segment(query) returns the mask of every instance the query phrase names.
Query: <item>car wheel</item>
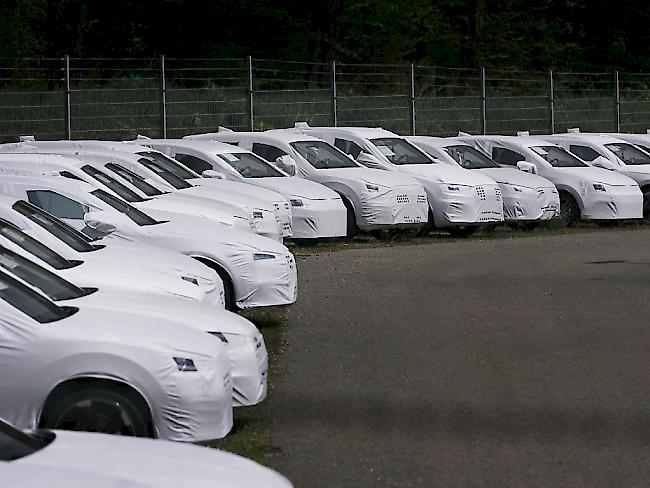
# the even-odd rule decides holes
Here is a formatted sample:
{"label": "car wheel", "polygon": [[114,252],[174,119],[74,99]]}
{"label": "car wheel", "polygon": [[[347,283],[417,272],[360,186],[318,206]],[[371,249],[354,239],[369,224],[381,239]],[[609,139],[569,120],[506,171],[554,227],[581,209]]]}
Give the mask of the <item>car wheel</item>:
{"label": "car wheel", "polygon": [[560,192],[560,218],[566,226],[570,227],[574,225],[579,221],[580,217],[580,212],[579,207],[575,199],[567,192],[562,191],[564,192]]}
{"label": "car wheel", "polygon": [[219,276],[223,284],[224,290],[224,302],[226,310],[234,312],[238,312],[238,308],[236,304],[233,284],[231,279],[227,272],[211,260],[200,257],[195,257],[196,260],[214,270]]}
{"label": "car wheel", "polygon": [[41,417],[41,426],[46,428],[53,429],[94,432],[139,437],[151,437],[148,420],[148,413],[137,399],[127,393],[108,387],[89,386],[75,388],[57,396],[44,410]]}
{"label": "car wheel", "polygon": [[359,230],[357,225],[355,213],[351,203],[346,198],[342,198],[342,199],[347,211],[347,226],[346,235],[350,238],[355,236],[358,234]]}
{"label": "car wheel", "polygon": [[643,219],[646,223],[650,223],[650,191],[647,191],[643,193]]}
{"label": "car wheel", "polygon": [[457,227],[450,227],[446,229],[449,234],[455,237],[466,237],[472,235],[476,230],[476,226],[459,226]]}

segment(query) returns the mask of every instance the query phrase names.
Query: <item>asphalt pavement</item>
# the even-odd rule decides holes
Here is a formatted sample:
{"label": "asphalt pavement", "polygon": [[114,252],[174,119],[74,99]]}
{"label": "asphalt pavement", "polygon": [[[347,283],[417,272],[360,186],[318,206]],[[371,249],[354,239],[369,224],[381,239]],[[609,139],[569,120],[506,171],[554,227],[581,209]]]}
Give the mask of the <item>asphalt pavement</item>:
{"label": "asphalt pavement", "polygon": [[271,400],[273,453],[268,462],[289,477],[297,488],[342,487],[527,487],[648,486],[650,475],[650,229],[523,238],[458,241],[425,245],[348,250],[299,258],[300,298],[290,311],[286,340]]}

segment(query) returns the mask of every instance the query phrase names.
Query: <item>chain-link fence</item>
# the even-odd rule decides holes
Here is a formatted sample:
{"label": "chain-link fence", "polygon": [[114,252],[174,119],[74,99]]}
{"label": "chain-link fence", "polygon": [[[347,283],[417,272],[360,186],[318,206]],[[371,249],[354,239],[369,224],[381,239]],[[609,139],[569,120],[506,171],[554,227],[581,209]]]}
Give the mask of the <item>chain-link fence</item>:
{"label": "chain-link fence", "polygon": [[137,135],[179,137],[187,134],[212,131],[221,125],[236,130],[259,130],[291,126],[297,121],[305,121],[312,125],[380,126],[402,134],[454,135],[459,131],[472,133],[509,134],[526,130],[533,134],[561,132],[574,126],[586,131],[616,131],[643,132],[650,127],[650,74],[525,72],[512,70],[447,68],[430,66],[292,62],[256,59],[178,59],[173,58],[127,59],[64,58],[0,60],[0,141],[15,141],[21,135],[33,135],[40,139],[70,138],[129,139]]}

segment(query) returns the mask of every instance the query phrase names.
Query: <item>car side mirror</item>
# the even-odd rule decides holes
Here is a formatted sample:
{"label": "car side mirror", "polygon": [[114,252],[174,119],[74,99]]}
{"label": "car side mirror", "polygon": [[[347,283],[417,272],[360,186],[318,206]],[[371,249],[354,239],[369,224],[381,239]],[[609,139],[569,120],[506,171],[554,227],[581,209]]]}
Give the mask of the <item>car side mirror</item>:
{"label": "car side mirror", "polygon": [[203,177],[208,178],[225,179],[225,175],[221,172],[214,170],[209,169],[204,171],[201,174]]}
{"label": "car side mirror", "polygon": [[383,165],[379,158],[372,154],[365,151],[363,151],[357,156],[356,161],[366,167],[376,169],[384,169]]}
{"label": "car side mirror", "polygon": [[519,170],[533,174],[537,174],[537,168],[535,164],[527,161],[518,161],[516,165]]}
{"label": "car side mirror", "polygon": [[277,167],[291,176],[295,176],[297,167],[296,161],[289,155],[284,155],[279,157],[275,160],[275,164]]}
{"label": "car side mirror", "polygon": [[593,166],[612,171],[618,169],[618,165],[614,163],[608,159],[602,156],[598,156],[593,160],[589,163]]}
{"label": "car side mirror", "polygon": [[111,212],[99,211],[90,211],[84,214],[84,221],[87,226],[95,232],[103,236],[107,236],[116,230],[118,226],[116,215]]}

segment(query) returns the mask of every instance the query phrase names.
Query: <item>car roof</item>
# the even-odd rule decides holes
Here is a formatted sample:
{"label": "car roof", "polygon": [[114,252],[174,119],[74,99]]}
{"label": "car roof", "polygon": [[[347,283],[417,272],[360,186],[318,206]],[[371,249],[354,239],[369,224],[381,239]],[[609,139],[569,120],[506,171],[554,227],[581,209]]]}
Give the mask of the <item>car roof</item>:
{"label": "car roof", "polygon": [[594,144],[602,145],[612,143],[624,143],[625,141],[609,134],[591,133],[560,133],[549,136],[549,139],[567,140],[572,141],[570,140],[580,141],[580,140]]}
{"label": "car roof", "polygon": [[[184,138],[182,139],[152,139],[149,141],[143,141],[142,144],[150,142],[157,144],[162,144],[174,147],[188,147],[196,150],[213,153],[217,153],[232,152],[238,149],[236,146],[219,141],[212,140],[207,138]],[[250,152],[242,148],[239,148],[239,152]]]}

